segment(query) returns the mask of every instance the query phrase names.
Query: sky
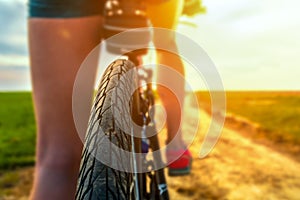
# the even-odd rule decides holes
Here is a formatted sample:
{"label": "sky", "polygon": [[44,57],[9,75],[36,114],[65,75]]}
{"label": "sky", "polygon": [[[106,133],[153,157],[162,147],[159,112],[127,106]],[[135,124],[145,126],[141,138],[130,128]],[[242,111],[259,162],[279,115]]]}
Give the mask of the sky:
{"label": "sky", "polygon": [[[300,7],[300,1],[296,0],[228,0],[224,1],[216,0],[204,0],[203,3],[207,10],[206,14],[201,15],[191,18],[182,17],[178,29],[179,32],[184,34],[195,41],[204,49],[215,64],[221,76],[225,89],[230,90],[300,90],[300,83],[299,79],[300,75],[300,13],[298,10]],[[27,9],[26,0],[0,0],[0,91],[17,90],[31,90],[29,67],[29,62],[27,46]],[[196,89],[201,89],[202,85],[197,83],[199,77],[194,76],[194,74],[188,69],[187,78],[196,85],[200,86]]]}

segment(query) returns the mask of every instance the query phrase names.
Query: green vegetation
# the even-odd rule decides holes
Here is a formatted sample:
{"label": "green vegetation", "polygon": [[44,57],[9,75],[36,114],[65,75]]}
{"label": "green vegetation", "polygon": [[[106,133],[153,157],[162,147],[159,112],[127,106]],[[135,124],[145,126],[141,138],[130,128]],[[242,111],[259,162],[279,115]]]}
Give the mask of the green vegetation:
{"label": "green vegetation", "polygon": [[7,93],[0,93],[0,169],[11,169],[19,166],[34,165],[35,141],[35,127],[33,109],[32,101],[31,97],[31,93],[27,92],[11,92]]}
{"label": "green vegetation", "polygon": [[[248,91],[244,92],[226,92],[227,100],[227,113],[231,113],[236,115],[245,117],[251,121],[259,124],[263,130],[270,133],[268,137],[279,142],[286,142],[284,141],[294,142],[300,145],[300,92],[251,92]],[[209,105],[209,96],[207,92],[199,92],[199,98],[203,105],[204,104]]]}
{"label": "green vegetation", "polygon": [[[291,141],[300,144],[300,92],[250,92],[227,92],[227,112],[244,117],[260,125],[262,129],[269,133],[269,138],[278,141]],[[14,93],[0,93],[0,171],[4,169],[11,169],[22,166],[30,165],[34,165],[35,139],[35,129],[33,109],[31,93],[27,92],[16,92]],[[209,96],[207,92],[199,92],[200,105],[209,107]]]}

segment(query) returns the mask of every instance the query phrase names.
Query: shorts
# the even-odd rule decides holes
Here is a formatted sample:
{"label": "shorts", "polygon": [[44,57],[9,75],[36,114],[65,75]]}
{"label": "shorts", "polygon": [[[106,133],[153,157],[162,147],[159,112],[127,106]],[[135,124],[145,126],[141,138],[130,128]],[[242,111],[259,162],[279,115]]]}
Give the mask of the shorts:
{"label": "shorts", "polygon": [[105,5],[106,0],[29,0],[29,17],[48,18],[71,18],[88,16],[97,15],[102,15],[103,13],[104,3]]}

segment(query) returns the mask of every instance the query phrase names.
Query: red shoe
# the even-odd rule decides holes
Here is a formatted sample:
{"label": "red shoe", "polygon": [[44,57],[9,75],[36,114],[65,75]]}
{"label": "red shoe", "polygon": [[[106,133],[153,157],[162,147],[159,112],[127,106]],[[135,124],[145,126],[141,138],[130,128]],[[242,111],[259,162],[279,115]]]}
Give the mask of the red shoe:
{"label": "red shoe", "polygon": [[169,164],[168,167],[169,168],[168,172],[169,176],[178,176],[190,174],[192,161],[192,156],[189,150],[187,149],[181,149],[177,150],[167,150],[166,154],[167,156],[167,160]]}

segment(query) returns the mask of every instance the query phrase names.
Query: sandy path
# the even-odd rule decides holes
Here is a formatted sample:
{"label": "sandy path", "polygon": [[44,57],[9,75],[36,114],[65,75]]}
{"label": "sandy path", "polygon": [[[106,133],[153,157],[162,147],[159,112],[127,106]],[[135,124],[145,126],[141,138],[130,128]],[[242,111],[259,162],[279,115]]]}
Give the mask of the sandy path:
{"label": "sandy path", "polygon": [[[171,199],[175,200],[194,199],[196,200],[205,199],[264,200],[285,200],[283,199],[293,200],[300,199],[300,163],[297,162],[282,154],[278,153],[271,149],[261,144],[257,144],[236,131],[224,128],[221,137],[219,141],[211,153],[205,159],[200,159],[198,155],[204,135],[209,125],[211,118],[205,113],[201,111],[200,116],[201,121],[200,126],[200,130],[190,148],[194,158],[192,171],[191,175],[182,177],[167,177]],[[28,192],[31,184],[33,170],[31,168],[20,170],[21,182],[11,190],[11,194],[5,198],[0,196],[0,200],[7,199],[11,200],[20,199],[24,200],[28,199]],[[187,105],[183,130],[185,134],[194,131],[195,118],[198,114],[195,108]]]}
{"label": "sandy path", "polygon": [[[226,128],[223,129],[222,134],[219,141],[211,153],[205,159],[200,159],[198,156],[202,141],[211,119],[206,113],[200,112],[200,125],[201,128],[196,139],[190,148],[193,154],[194,159],[193,164],[192,174],[188,176],[178,178],[168,177],[168,182],[172,199],[221,199],[266,200],[300,199],[300,164],[286,156],[279,153],[263,145],[255,143],[237,132]],[[193,118],[195,111],[193,107],[187,107],[186,118]],[[189,130],[191,120],[186,120],[183,129],[186,134]]]}

